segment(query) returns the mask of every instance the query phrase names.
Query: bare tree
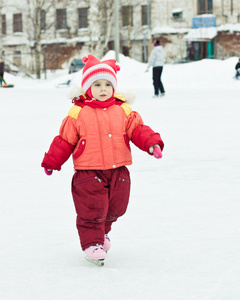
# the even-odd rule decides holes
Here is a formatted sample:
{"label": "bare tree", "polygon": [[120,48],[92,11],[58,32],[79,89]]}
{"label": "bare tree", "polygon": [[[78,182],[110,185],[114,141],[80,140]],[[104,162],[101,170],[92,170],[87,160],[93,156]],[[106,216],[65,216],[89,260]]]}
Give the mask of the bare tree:
{"label": "bare tree", "polygon": [[[114,14],[113,3],[114,0],[104,1],[106,0],[101,0],[91,1],[88,0],[89,10],[90,10],[89,15],[91,15],[88,26],[89,32],[90,43],[89,44],[89,51],[94,52],[97,57],[101,58],[107,52],[108,48],[108,44],[112,34]],[[95,43],[94,38],[97,38],[97,43]]]}
{"label": "bare tree", "polygon": [[[29,39],[34,41],[35,47],[35,65],[37,78],[40,79],[41,77],[41,55],[42,51],[41,40],[41,35],[43,27],[42,28],[43,25],[41,21],[41,13],[43,12],[48,13],[52,7],[55,7],[55,1],[53,0],[27,0],[28,18],[29,19],[32,26],[33,27],[30,27],[28,31]],[[55,18],[53,22],[48,24],[44,29],[48,29],[49,28],[55,23]]]}
{"label": "bare tree", "polygon": [[98,56],[101,57],[107,52],[108,48],[108,44],[111,36],[113,25],[114,12],[113,9],[113,0],[106,1],[104,0],[99,0],[98,5],[98,19],[99,33],[98,37],[97,48],[96,48]]}

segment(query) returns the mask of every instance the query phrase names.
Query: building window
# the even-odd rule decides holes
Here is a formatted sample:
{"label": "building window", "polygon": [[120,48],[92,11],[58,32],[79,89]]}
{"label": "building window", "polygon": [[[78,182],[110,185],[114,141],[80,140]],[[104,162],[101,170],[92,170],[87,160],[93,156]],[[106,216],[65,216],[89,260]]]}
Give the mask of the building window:
{"label": "building window", "polygon": [[41,10],[40,13],[40,22],[41,30],[46,30],[46,11],[45,10]]}
{"label": "building window", "polygon": [[66,29],[67,27],[67,18],[66,9],[57,9],[56,13],[57,17],[56,15],[57,19],[57,29]]}
{"label": "building window", "polygon": [[5,36],[6,32],[6,15],[2,15],[2,34],[4,34]]}
{"label": "building window", "polygon": [[183,15],[183,11],[180,7],[179,9],[176,9],[172,10],[172,16],[173,20],[177,20],[182,19]]}
{"label": "building window", "polygon": [[212,13],[213,11],[213,0],[198,0],[198,14]]}
{"label": "building window", "polygon": [[88,8],[79,8],[78,11],[78,24],[79,28],[87,28],[88,26]]}
{"label": "building window", "polygon": [[22,32],[22,15],[21,13],[19,14],[14,14],[13,17],[13,32]]}
{"label": "building window", "polygon": [[148,25],[148,6],[146,5],[142,5],[141,8],[142,24],[142,26],[147,25]]}
{"label": "building window", "polygon": [[129,26],[129,25],[133,26],[133,6],[122,6],[122,25],[125,26]]}

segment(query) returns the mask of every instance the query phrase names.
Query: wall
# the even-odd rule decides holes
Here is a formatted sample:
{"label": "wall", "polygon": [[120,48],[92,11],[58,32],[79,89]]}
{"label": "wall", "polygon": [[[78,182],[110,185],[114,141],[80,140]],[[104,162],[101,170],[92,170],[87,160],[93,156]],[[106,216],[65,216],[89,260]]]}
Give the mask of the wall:
{"label": "wall", "polygon": [[230,33],[232,32],[219,32],[217,37],[215,39],[215,44],[216,54],[219,59],[225,59],[234,56],[240,57],[240,33],[238,32]]}
{"label": "wall", "polygon": [[217,25],[218,26],[225,23],[239,23],[240,21],[240,1],[238,0],[213,0],[213,6],[214,14],[216,15]]}

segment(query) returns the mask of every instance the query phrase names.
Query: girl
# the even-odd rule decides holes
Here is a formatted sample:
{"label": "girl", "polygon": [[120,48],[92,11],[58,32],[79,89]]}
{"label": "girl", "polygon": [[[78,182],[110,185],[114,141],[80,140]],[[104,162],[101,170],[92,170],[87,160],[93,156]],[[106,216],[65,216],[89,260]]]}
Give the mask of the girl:
{"label": "girl", "polygon": [[100,61],[91,54],[82,59],[85,64],[82,77],[82,95],[73,98],[74,105],[70,110],[67,117],[62,122],[59,135],[55,137],[41,164],[47,175],[51,175],[53,170],[60,170],[62,166],[72,154],[75,172],[72,182],[72,193],[77,215],[77,227],[81,245],[88,258],[93,261],[104,260],[111,245],[108,235],[111,229],[112,223],[125,213],[128,205],[130,190],[130,179],[129,172],[125,165],[132,165],[132,159],[129,140],[142,150],[158,158],[162,157],[161,151],[164,145],[160,135],[144,124],[140,115],[132,110],[123,97],[114,95],[117,84],[116,74],[120,69],[115,60]]}

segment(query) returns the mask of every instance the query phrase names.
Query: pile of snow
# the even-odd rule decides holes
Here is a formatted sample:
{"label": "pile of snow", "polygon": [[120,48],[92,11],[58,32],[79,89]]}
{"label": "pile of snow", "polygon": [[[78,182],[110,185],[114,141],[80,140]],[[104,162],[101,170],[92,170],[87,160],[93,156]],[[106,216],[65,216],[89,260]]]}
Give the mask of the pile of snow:
{"label": "pile of snow", "polygon": [[[165,64],[162,77],[166,89],[171,88],[202,88],[204,86],[210,89],[223,88],[231,86],[234,88],[239,89],[239,82],[233,80],[235,73],[235,66],[238,61],[238,57],[233,57],[225,60],[209,59],[204,59],[200,61],[182,64]],[[150,88],[152,85],[152,76],[150,71],[145,73],[148,64],[142,63],[120,54],[119,57],[119,64],[121,68],[120,72],[118,74],[118,86],[119,90],[126,89],[141,89]],[[68,78],[72,78],[72,85],[80,85],[82,73],[81,70]],[[109,51],[102,59],[115,59],[115,51]]]}
{"label": "pile of snow", "polygon": [[[202,88],[203,85],[209,89],[216,88],[224,88],[230,85],[234,88],[239,88],[239,82],[232,80],[235,74],[235,66],[238,61],[238,57],[233,57],[225,60],[209,59],[204,59],[200,61],[182,64],[165,64],[163,72],[162,79],[167,88],[184,88],[188,87],[195,88]],[[118,78],[118,86],[119,90],[126,89],[139,89],[149,88],[152,84],[151,72],[150,71],[146,73],[147,64],[139,62],[121,54],[120,53],[118,65],[120,65],[121,69],[117,76]],[[9,83],[14,84],[18,87],[32,87],[36,85],[44,85],[45,87],[58,86],[70,80],[72,85],[80,86],[81,84],[82,71],[70,74],[68,74],[67,70],[59,70],[55,71],[47,71],[47,80],[36,81],[5,73],[5,80]],[[103,58],[102,60],[111,59],[115,59],[115,51],[109,51]],[[42,74],[42,78],[44,78],[44,74]]]}

